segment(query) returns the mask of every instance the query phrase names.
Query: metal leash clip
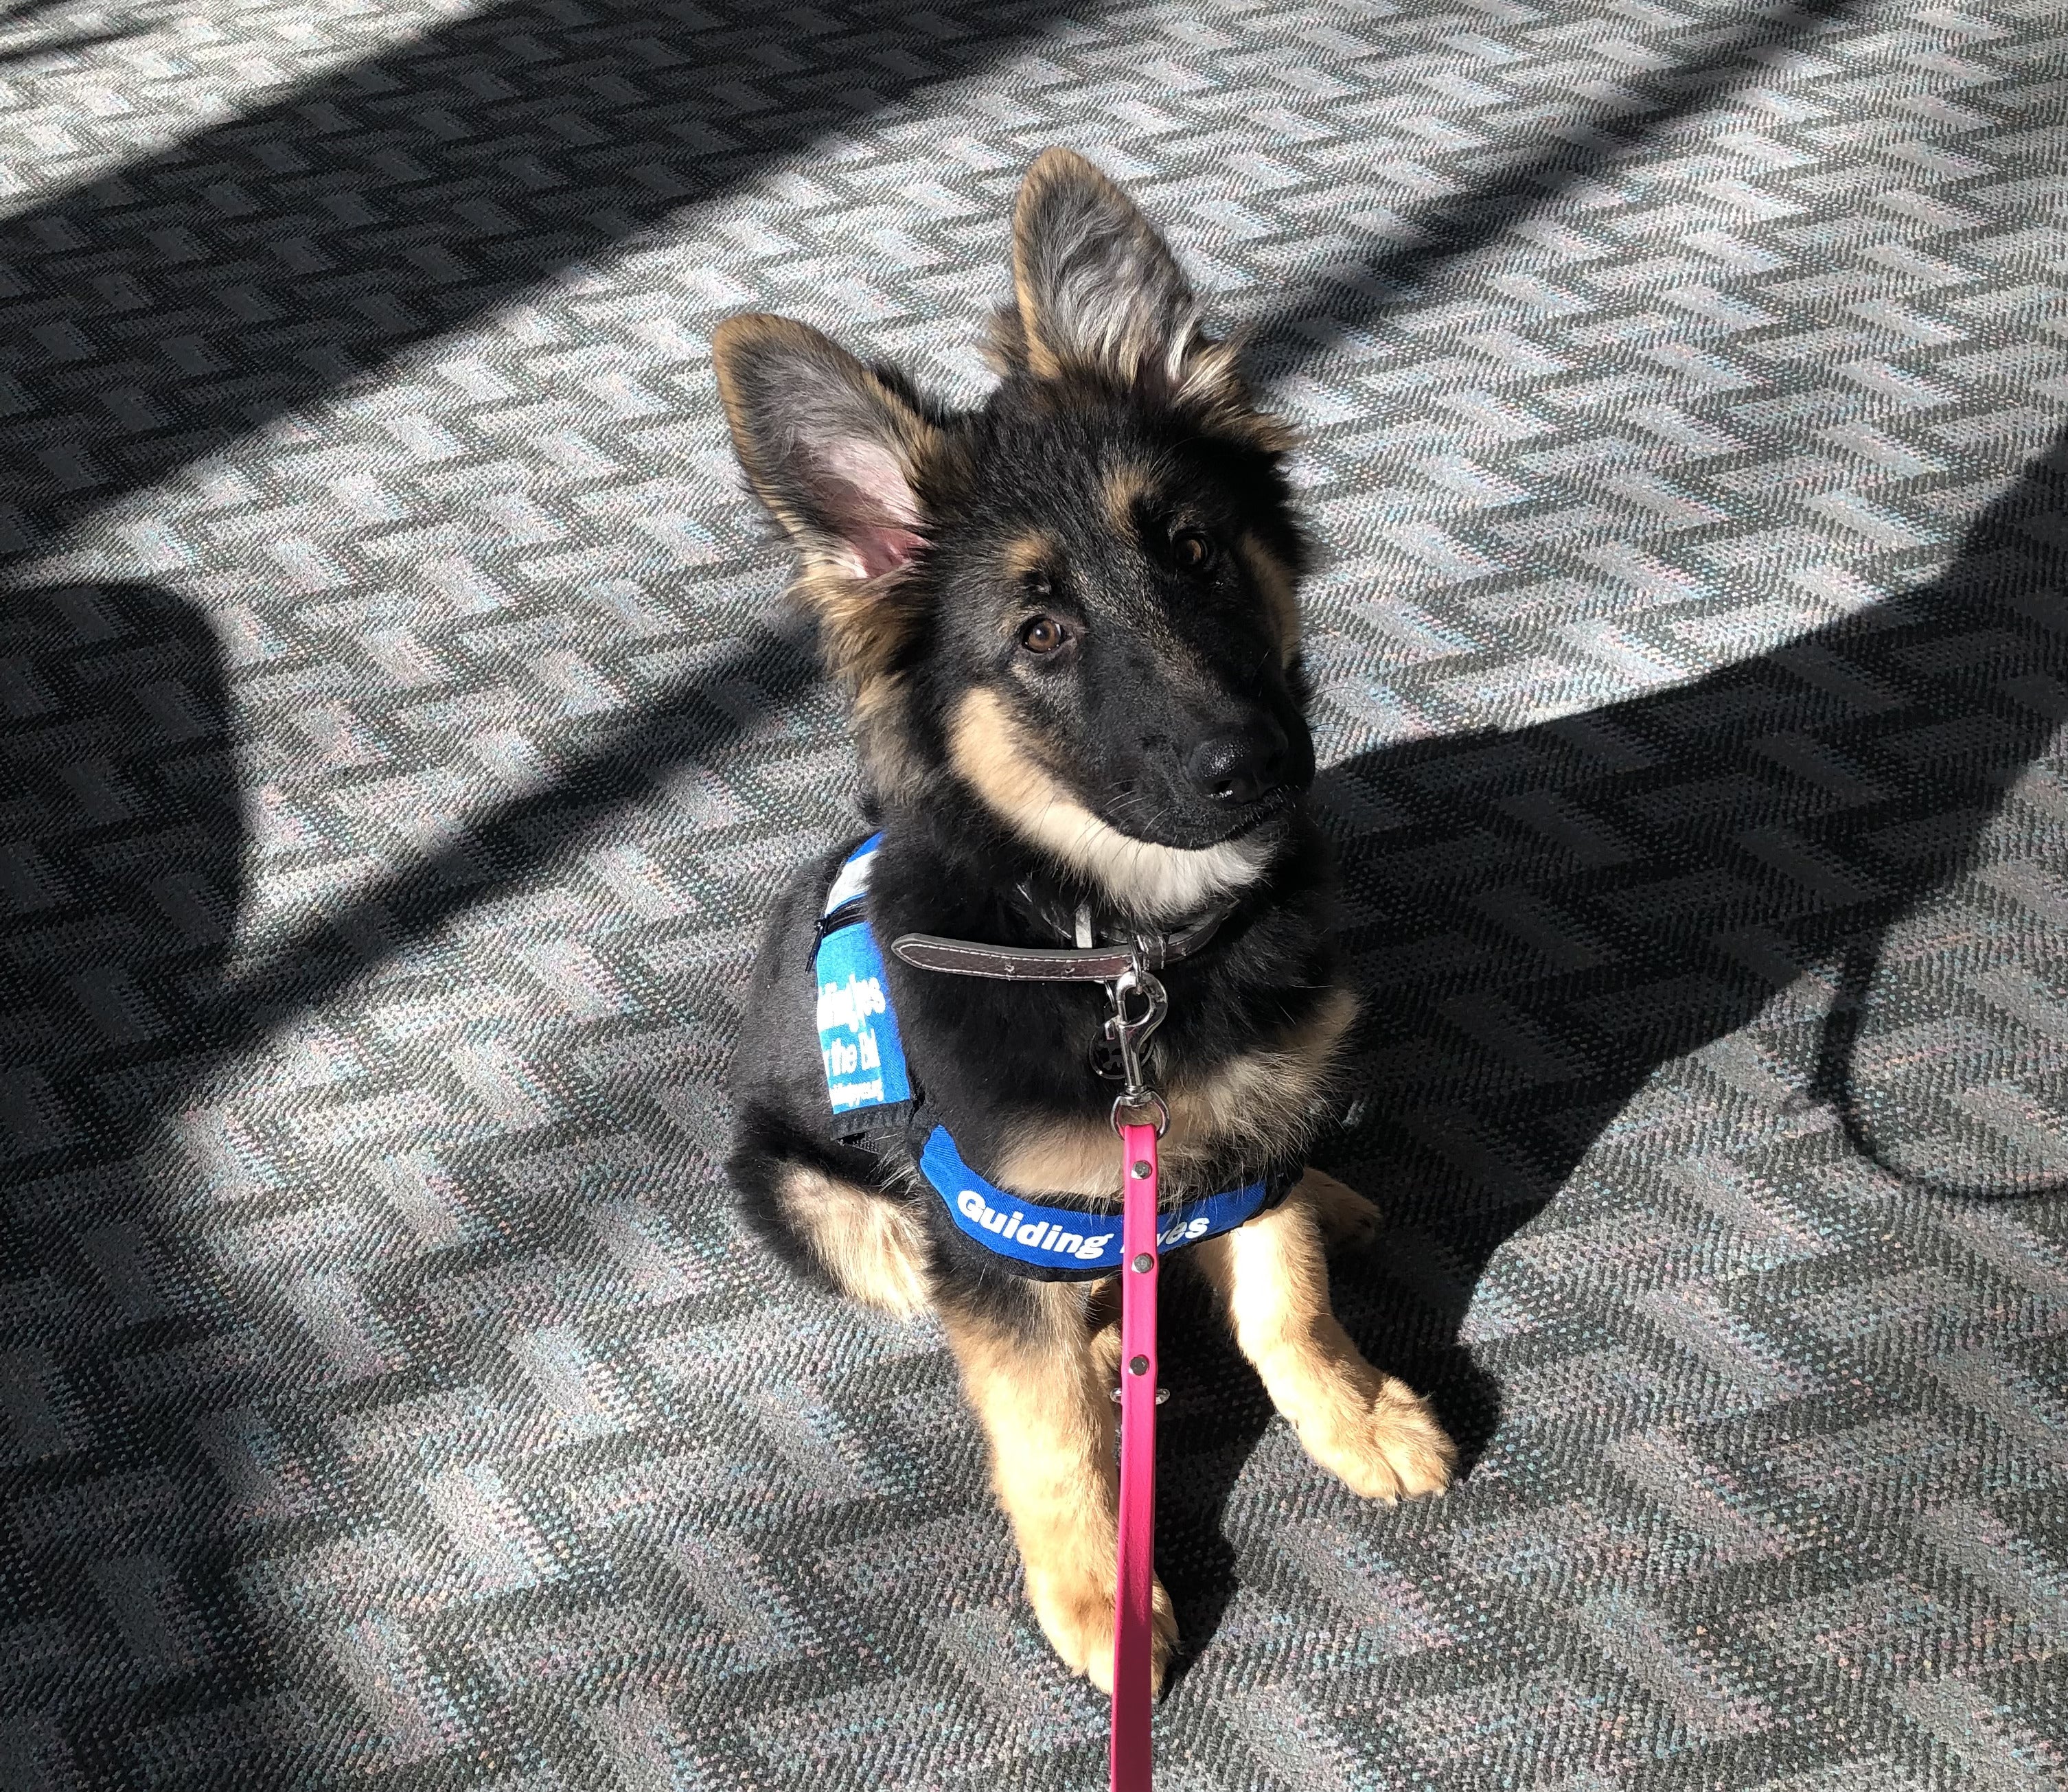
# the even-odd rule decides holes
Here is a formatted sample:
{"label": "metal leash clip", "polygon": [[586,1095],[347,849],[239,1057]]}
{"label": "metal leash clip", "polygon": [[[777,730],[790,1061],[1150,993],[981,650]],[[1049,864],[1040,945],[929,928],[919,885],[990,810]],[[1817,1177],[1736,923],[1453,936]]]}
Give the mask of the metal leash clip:
{"label": "metal leash clip", "polygon": [[[1163,984],[1138,960],[1107,985],[1113,1010],[1105,1025],[1105,1036],[1117,1045],[1124,1073],[1123,1089],[1113,1102],[1110,1118],[1116,1133],[1123,1126],[1122,1111],[1139,1112],[1153,1110],[1157,1116],[1154,1128],[1159,1138],[1167,1131],[1170,1117],[1166,1102],[1147,1082],[1142,1058],[1148,1042],[1168,1014],[1168,1000]],[[1130,999],[1139,999],[1139,1008],[1130,1013]]]}

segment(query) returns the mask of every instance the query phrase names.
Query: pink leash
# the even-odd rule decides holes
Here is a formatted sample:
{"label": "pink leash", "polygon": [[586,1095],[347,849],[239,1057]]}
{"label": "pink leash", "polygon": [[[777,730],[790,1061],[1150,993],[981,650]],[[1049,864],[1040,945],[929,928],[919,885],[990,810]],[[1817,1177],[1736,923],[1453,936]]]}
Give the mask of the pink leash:
{"label": "pink leash", "polygon": [[[1147,1082],[1143,1050],[1167,1012],[1167,995],[1158,980],[1138,959],[1108,986],[1113,1011],[1106,1031],[1119,1048],[1125,1069],[1125,1091],[1113,1104],[1112,1121],[1123,1145],[1120,1458],[1117,1552],[1117,1586],[1109,1757],[1110,1792],[1150,1792],[1155,1439],[1155,1412],[1158,1397],[1158,1140],[1170,1118],[1166,1104]],[[1154,1124],[1138,1123],[1133,1117],[1154,1111]]]}
{"label": "pink leash", "polygon": [[1109,1756],[1110,1792],[1150,1792],[1152,1782],[1150,1731],[1153,1617],[1155,1426],[1158,1379],[1157,1327],[1158,1169],[1157,1127],[1130,1123],[1120,1127],[1124,1151],[1119,1501],[1117,1537],[1117,1602]]}
{"label": "pink leash", "polygon": [[[1175,935],[1139,935],[1131,947],[1094,946],[1089,905],[1078,908],[1075,948],[999,947],[914,933],[900,935],[891,944],[898,958],[922,969],[1016,980],[1099,982],[1105,984],[1112,1008],[1104,1032],[1121,1056],[1125,1087],[1111,1107],[1112,1122],[1123,1144],[1122,1349],[1116,1615],[1109,1757],[1110,1792],[1150,1792],[1154,1500],[1154,1416],[1158,1395],[1157,1297],[1159,1183],[1158,1141],[1170,1122],[1167,1106],[1147,1081],[1145,1049],[1168,1012],[1167,992],[1154,972],[1204,947],[1236,906],[1226,901]],[[1136,1123],[1134,1117],[1152,1113],[1154,1125]]]}

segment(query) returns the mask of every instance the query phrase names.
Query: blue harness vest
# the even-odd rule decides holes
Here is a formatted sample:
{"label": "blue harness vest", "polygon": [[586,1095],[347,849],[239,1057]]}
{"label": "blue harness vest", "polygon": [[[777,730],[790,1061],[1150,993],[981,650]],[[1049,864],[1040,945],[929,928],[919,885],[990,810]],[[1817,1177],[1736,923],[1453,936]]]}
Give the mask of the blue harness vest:
{"label": "blue harness vest", "polygon": [[[865,910],[869,871],[881,838],[871,835],[848,855],[833,880],[823,908],[814,962],[820,1045],[836,1137],[864,1142],[886,1134],[910,1137],[925,1129],[916,1156],[920,1175],[940,1197],[950,1219],[963,1234],[1022,1275],[1048,1280],[1093,1278],[1118,1269],[1122,1256],[1119,1212],[1036,1202],[1001,1191],[965,1163],[946,1127],[925,1126],[889,997],[881,952]],[[1232,1189],[1183,1203],[1159,1218],[1158,1247],[1167,1251],[1232,1230],[1269,1205],[1276,1191],[1271,1181],[1259,1178]]]}

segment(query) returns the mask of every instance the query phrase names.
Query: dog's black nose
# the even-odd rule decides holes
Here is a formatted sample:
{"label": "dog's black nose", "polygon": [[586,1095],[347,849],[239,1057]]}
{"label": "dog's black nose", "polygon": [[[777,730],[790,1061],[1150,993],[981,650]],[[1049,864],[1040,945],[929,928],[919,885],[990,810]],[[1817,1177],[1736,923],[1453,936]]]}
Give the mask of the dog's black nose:
{"label": "dog's black nose", "polygon": [[1266,715],[1244,729],[1208,736],[1193,749],[1187,762],[1187,773],[1199,792],[1212,800],[1234,807],[1254,803],[1277,789],[1284,781],[1288,741],[1277,721]]}

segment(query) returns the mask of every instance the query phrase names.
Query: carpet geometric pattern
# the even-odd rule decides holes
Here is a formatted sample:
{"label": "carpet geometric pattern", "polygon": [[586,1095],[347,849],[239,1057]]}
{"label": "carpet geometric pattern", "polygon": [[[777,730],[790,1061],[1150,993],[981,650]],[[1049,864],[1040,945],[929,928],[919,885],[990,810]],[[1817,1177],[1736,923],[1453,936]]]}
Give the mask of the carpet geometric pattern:
{"label": "carpet geometric pattern", "polygon": [[1296,471],[1323,554],[1307,599],[1324,816],[1345,864],[1345,927],[1364,1004],[1354,1099],[1321,1158],[1386,1208],[1380,1244],[1336,1269],[1338,1308],[1373,1356],[1432,1391],[1472,1464],[1439,1503],[1366,1507],[1310,1465],[1181,1277],[1167,1318],[1159,1554],[1189,1650],[1155,1722],[1164,1787],[1901,1791],[2068,1782],[2068,361],[2067,10],[2057,0],[1901,8],[1884,0],[1203,0],[1203,4],[539,0],[354,8],[248,0],[29,1],[0,30],[0,1785],[7,1790],[1091,1788],[1104,1784],[1104,1707],[1042,1643],[939,1336],[822,1300],[747,1243],[723,1191],[724,1070],[758,919],[780,878],[853,829],[857,783],[839,706],[777,602],[785,560],[734,474],[710,377],[710,332],[743,307],[798,315],[967,400],[1020,171],[1049,143],[1080,147],[1140,196],[1305,437]]}

